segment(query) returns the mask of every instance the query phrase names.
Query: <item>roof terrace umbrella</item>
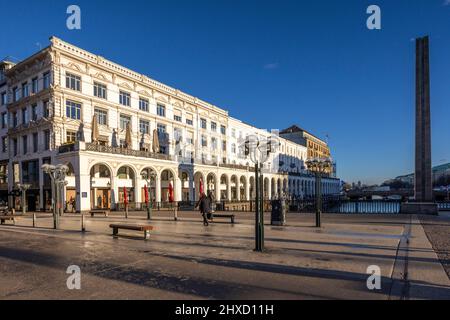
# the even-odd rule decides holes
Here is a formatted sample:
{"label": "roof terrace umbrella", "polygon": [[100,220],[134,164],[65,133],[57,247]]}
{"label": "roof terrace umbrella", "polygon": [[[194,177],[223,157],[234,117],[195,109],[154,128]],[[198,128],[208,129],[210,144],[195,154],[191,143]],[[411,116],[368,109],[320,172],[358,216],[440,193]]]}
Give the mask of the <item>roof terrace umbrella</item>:
{"label": "roof terrace umbrella", "polygon": [[132,146],[131,129],[131,124],[129,123],[127,123],[126,132],[125,140],[127,148],[130,148]]}
{"label": "roof terrace umbrella", "polygon": [[97,117],[94,115],[92,119],[92,126],[91,124],[92,130],[92,142],[97,142],[99,137],[99,130],[98,126]]}
{"label": "roof terrace umbrella", "polygon": [[153,138],[152,149],[154,153],[159,153],[160,149],[159,139],[157,130],[155,128],[153,131]]}

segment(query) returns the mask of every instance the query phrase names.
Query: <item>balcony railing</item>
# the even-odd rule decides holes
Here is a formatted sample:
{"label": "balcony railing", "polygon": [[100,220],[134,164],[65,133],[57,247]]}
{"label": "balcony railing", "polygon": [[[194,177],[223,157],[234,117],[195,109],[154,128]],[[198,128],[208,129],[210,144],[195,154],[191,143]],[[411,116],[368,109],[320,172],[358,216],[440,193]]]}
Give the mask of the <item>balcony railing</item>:
{"label": "balcony railing", "polygon": [[155,153],[146,151],[136,150],[124,148],[108,146],[101,145],[93,143],[86,143],[86,151],[93,151],[97,152],[114,154],[130,156],[139,157],[150,158],[162,160],[174,160],[170,155],[164,154]]}

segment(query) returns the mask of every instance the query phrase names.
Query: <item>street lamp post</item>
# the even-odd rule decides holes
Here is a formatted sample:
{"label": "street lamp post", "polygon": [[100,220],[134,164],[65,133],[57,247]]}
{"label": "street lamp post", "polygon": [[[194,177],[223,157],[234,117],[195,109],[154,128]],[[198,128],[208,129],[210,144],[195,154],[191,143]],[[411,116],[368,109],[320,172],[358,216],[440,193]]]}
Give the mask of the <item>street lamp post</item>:
{"label": "street lamp post", "polygon": [[315,174],[315,183],[316,205],[316,227],[319,228],[321,227],[322,199],[321,177],[324,173],[331,168],[332,164],[332,160],[329,158],[312,158],[307,160],[306,159],[306,164],[309,170]]}
{"label": "street lamp post", "polygon": [[45,164],[41,166],[43,172],[48,174],[50,176],[52,184],[52,209],[53,213],[54,229],[57,229],[59,226],[59,219],[60,211],[59,206],[61,205],[60,196],[61,190],[63,185],[65,185],[65,179],[66,175],[69,170],[69,168],[65,165],[60,164],[56,165]]}
{"label": "street lamp post", "polygon": [[147,208],[147,219],[149,220],[151,219],[152,211],[151,189],[151,185],[152,179],[154,179],[156,178],[156,174],[154,172],[148,173],[147,171],[143,171],[141,174],[142,178],[146,181],[147,185],[148,192],[149,196],[149,202]]}
{"label": "street lamp post", "polygon": [[25,215],[27,206],[26,205],[26,191],[30,189],[31,187],[31,185],[29,184],[17,184],[17,187],[20,189],[21,193],[21,200],[22,214]]}
{"label": "street lamp post", "polygon": [[245,155],[250,157],[251,161],[255,164],[255,191],[256,195],[255,200],[255,251],[260,252],[264,251],[264,186],[263,188],[264,180],[262,172],[263,164],[268,160],[271,153],[275,151],[276,144],[274,142],[272,137],[264,141],[260,141],[257,136],[253,135],[247,138],[244,145],[245,149]]}

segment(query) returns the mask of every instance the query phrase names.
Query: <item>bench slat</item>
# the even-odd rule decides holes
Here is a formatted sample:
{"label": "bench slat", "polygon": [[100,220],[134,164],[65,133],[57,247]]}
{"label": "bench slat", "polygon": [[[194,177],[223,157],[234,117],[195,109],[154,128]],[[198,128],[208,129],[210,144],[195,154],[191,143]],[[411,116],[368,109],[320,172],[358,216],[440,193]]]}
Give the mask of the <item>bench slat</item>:
{"label": "bench slat", "polygon": [[111,224],[110,227],[111,228],[123,229],[141,231],[149,231],[153,230],[153,226],[145,225],[129,225],[115,224]]}

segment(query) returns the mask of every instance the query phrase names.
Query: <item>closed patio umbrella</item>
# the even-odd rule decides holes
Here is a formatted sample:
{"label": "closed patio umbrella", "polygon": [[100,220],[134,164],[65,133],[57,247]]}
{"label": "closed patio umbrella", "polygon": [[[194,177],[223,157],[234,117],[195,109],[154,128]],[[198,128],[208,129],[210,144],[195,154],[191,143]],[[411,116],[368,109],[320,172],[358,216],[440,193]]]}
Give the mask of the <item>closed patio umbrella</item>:
{"label": "closed patio umbrella", "polygon": [[124,199],[125,213],[125,218],[128,218],[128,200],[127,189],[128,188],[124,187],[124,197],[123,195]]}
{"label": "closed patio umbrella", "polygon": [[149,200],[149,195],[147,185],[144,185],[144,196],[145,202],[148,206]]}
{"label": "closed patio umbrella", "polygon": [[92,134],[91,139],[92,137],[92,142],[98,142],[99,134],[99,130],[98,126],[97,117],[94,115],[92,119],[92,125],[91,123],[92,130]]}
{"label": "closed patio umbrella", "polygon": [[123,188],[124,192],[123,197],[123,201],[126,207],[127,204],[128,206],[128,201],[127,188],[125,187]]}
{"label": "closed patio umbrella", "polygon": [[169,182],[169,202],[172,202],[170,203],[174,202],[174,190],[172,184],[172,182]]}
{"label": "closed patio umbrella", "polygon": [[153,136],[152,151],[155,153],[159,153],[160,149],[159,139],[157,130],[155,128],[153,131]]}
{"label": "closed patio umbrella", "polygon": [[125,140],[127,148],[131,148],[132,144],[132,140],[131,136],[132,134],[131,129],[131,125],[132,124],[128,123],[126,129],[126,133]]}
{"label": "closed patio umbrella", "polygon": [[199,190],[200,196],[199,194],[200,198],[204,192],[203,187],[203,181],[204,180],[200,179],[199,184]]}

